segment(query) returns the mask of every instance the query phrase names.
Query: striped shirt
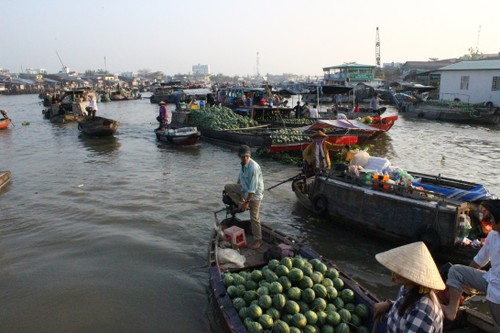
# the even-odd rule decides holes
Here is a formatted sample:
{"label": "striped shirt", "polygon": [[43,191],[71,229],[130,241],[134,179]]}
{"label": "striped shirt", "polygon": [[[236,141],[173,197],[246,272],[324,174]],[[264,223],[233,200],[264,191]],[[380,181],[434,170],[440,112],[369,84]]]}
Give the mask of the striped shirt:
{"label": "striped shirt", "polygon": [[398,316],[398,311],[409,291],[406,287],[402,286],[398,294],[398,297],[388,313],[388,320],[387,324],[389,333],[439,333],[443,332],[443,312],[435,295],[432,291],[428,296],[424,295],[415,303],[407,309],[403,316]]}

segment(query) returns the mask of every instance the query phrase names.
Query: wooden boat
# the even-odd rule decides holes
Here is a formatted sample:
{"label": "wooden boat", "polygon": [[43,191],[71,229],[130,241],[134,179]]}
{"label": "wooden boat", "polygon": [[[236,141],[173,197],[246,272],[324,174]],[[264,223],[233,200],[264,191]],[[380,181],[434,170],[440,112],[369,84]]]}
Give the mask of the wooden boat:
{"label": "wooden boat", "polygon": [[92,94],[95,98],[94,92],[84,89],[74,89],[69,91],[65,91],[61,97],[61,100],[51,104],[48,108],[43,110],[42,113],[45,119],[49,119],[52,123],[60,123],[75,122],[80,120],[87,115],[85,108],[89,106],[88,96]]}
{"label": "wooden boat", "polygon": [[0,190],[10,182],[11,176],[11,172],[9,171],[0,171]]}
{"label": "wooden boat", "polygon": [[[240,268],[224,266],[221,246],[225,245],[227,240],[222,231],[232,227],[237,227],[244,230],[247,243],[253,240],[249,221],[243,221],[231,216],[226,218],[212,230],[209,248],[209,280],[211,297],[225,330],[229,332],[246,333],[247,329],[232,300],[224,283],[224,278],[223,274],[228,272],[244,274],[243,272],[249,273],[255,269],[260,269],[270,263],[263,255],[271,248],[285,245],[292,249],[295,255],[310,260],[316,260],[324,264],[328,268],[335,268],[338,273],[338,277],[343,281],[343,289],[338,287],[339,291],[349,289],[355,293],[353,303],[365,305],[370,312],[378,299],[347,274],[339,269],[332,261],[324,258],[310,247],[300,243],[288,235],[270,228],[266,224],[262,224],[263,245],[256,251],[246,246],[240,247],[238,251],[245,258],[244,267]],[[367,329],[371,329],[373,325],[372,316],[367,313],[361,324]],[[276,317],[273,324],[277,323]]]}
{"label": "wooden boat", "polygon": [[1,119],[0,120],[0,129],[4,129],[8,128],[8,127],[11,123],[11,119],[9,118],[3,118]]}
{"label": "wooden boat", "polygon": [[117,130],[120,124],[119,121],[115,121],[115,120],[97,116],[95,117],[86,117],[78,122],[78,129],[83,133],[90,136],[95,136],[100,137],[113,135]]}
{"label": "wooden boat", "polygon": [[138,89],[122,89],[124,88],[120,89],[114,90],[109,93],[109,97],[111,101],[116,101],[133,100],[140,99],[142,94],[138,93]]}
{"label": "wooden boat", "polygon": [[423,102],[402,104],[400,107],[400,113],[403,117],[424,119],[458,123],[492,125],[500,123],[500,108],[490,107],[482,107],[474,105],[456,102],[446,101],[436,101],[432,100]]}
{"label": "wooden boat", "polygon": [[[237,267],[225,264],[223,259],[222,248],[228,244],[224,230],[234,227],[244,229],[246,243],[250,244],[253,240],[249,220],[241,220],[229,215],[230,206],[222,210],[226,212],[226,217],[219,223],[217,216],[221,211],[215,212],[216,223],[211,233],[208,252],[209,290],[209,298],[216,311],[218,327],[232,333],[248,333],[247,325],[241,316],[228,292],[228,288],[224,282],[224,274],[230,273],[249,274],[254,270],[269,267],[270,261],[265,259],[265,253],[280,246],[285,246],[293,250],[293,255],[310,260],[318,260],[329,268],[335,268],[344,284],[343,288],[353,290],[355,297],[354,303],[366,305],[370,314],[362,320],[362,325],[370,332],[375,324],[372,319],[373,307],[379,300],[376,296],[351,277],[331,260],[323,257],[308,245],[302,244],[290,236],[271,228],[264,223],[262,225],[262,236],[264,243],[257,251],[241,244],[234,244],[231,248],[237,248],[238,253],[245,258],[243,267]],[[444,332],[454,333],[463,332],[494,332],[492,319],[487,315],[468,307],[465,302],[459,309],[456,320],[452,322],[444,321]],[[357,332],[354,324],[350,321],[349,326],[351,332]],[[342,291],[339,286],[339,295]]]}
{"label": "wooden boat", "polygon": [[201,135],[200,131],[195,127],[181,127],[183,128],[171,129],[155,129],[156,136],[159,141],[165,142],[177,145],[193,145],[199,142]]}
{"label": "wooden boat", "polygon": [[[423,240],[433,253],[447,260],[457,260],[468,264],[479,248],[471,245],[464,246],[460,219],[466,215],[470,215],[472,227],[471,231],[479,240],[484,237],[477,214],[477,204],[457,200],[451,196],[435,191],[428,191],[423,188],[424,184],[449,189],[464,190],[478,188],[477,184],[447,178],[431,176],[414,172],[409,173],[416,179],[418,187],[373,181],[369,173],[356,177],[334,169],[331,173],[318,173],[314,178],[298,177],[292,181],[292,189],[303,206],[316,214],[326,214],[335,218],[335,222],[365,231],[397,243],[407,243],[417,240]],[[495,197],[485,190],[480,197],[479,192],[473,191],[474,200]]]}

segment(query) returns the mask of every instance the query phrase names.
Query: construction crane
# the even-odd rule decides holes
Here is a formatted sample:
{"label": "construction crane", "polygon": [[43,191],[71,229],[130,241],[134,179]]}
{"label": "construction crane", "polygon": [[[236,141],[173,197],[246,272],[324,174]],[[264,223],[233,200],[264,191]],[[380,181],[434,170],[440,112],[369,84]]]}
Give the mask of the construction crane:
{"label": "construction crane", "polygon": [[376,36],[375,51],[376,65],[379,66],[381,65],[380,60],[380,42],[379,33],[379,29],[377,26],[376,31]]}
{"label": "construction crane", "polygon": [[67,74],[68,73],[68,69],[67,68],[64,64],[59,54],[58,55],[58,51],[56,49],[56,53],[62,66],[62,72]]}

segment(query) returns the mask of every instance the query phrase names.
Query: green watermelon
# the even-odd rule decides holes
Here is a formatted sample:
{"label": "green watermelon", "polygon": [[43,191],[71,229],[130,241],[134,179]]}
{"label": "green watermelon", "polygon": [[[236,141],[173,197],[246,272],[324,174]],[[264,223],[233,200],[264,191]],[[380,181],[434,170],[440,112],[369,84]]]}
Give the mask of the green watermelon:
{"label": "green watermelon", "polygon": [[303,271],[300,269],[295,267],[290,270],[288,276],[289,280],[293,283],[297,283],[303,279],[304,275]]}
{"label": "green watermelon", "polygon": [[331,303],[328,303],[327,305],[327,309],[326,307],[325,312],[337,311],[337,309],[335,305]]}
{"label": "green watermelon", "polygon": [[234,279],[230,272],[223,275],[223,282],[226,287],[228,287],[234,283]]}
{"label": "green watermelon", "polygon": [[232,300],[232,301],[234,308],[235,306],[236,311],[238,311],[242,308],[246,306],[246,301],[244,299],[237,297]]}
{"label": "green watermelon", "polygon": [[342,322],[349,323],[351,320],[352,316],[350,312],[346,309],[340,309],[338,312],[341,317],[342,321]]}
{"label": "green watermelon", "polygon": [[288,276],[289,272],[289,270],[286,266],[282,265],[280,265],[276,268],[275,272],[279,277],[286,276]]}
{"label": "green watermelon", "polygon": [[255,290],[251,290],[249,291],[245,291],[243,297],[246,303],[250,303],[254,300],[258,299],[259,296]]}
{"label": "green watermelon", "polygon": [[251,322],[247,327],[248,333],[262,333],[263,331],[263,326],[258,322]]}
{"label": "green watermelon", "polygon": [[290,333],[290,329],[288,324],[282,320],[276,320],[272,329],[272,333]]}
{"label": "green watermelon", "polygon": [[284,276],[280,276],[282,277],[279,277],[278,282],[283,286],[284,290],[288,289],[292,287],[292,284],[288,277]]}
{"label": "green watermelon", "polygon": [[251,304],[247,311],[248,316],[255,320],[257,320],[262,316],[263,312],[261,307],[255,304]]}
{"label": "green watermelon", "polygon": [[326,324],[321,327],[321,333],[334,333],[334,327],[328,324]]}
{"label": "green watermelon", "polygon": [[294,326],[298,328],[303,329],[307,324],[307,319],[305,315],[301,313],[295,313],[292,318],[291,323]]}
{"label": "green watermelon", "polygon": [[349,326],[345,323],[341,323],[337,325],[334,330],[335,333],[349,333],[350,331]]}
{"label": "green watermelon", "polygon": [[315,283],[320,283],[322,282],[324,278],[323,274],[317,271],[316,271],[312,273],[310,277],[314,282]]}
{"label": "green watermelon", "polygon": [[343,289],[340,293],[340,297],[347,303],[348,302],[353,302],[355,298],[355,296],[354,292],[350,289],[346,288],[347,289]]}
{"label": "green watermelon", "polygon": [[263,309],[268,309],[273,305],[273,301],[271,297],[268,295],[262,295],[261,297],[260,295],[258,302],[259,306]]}
{"label": "green watermelon", "polygon": [[245,285],[241,284],[236,287],[237,291],[236,289],[236,296],[240,297],[244,297],[243,296],[246,291]]}
{"label": "green watermelon", "polygon": [[284,308],[286,304],[286,297],[282,294],[277,294],[273,296],[273,304],[276,309],[280,310]]}
{"label": "green watermelon", "polygon": [[355,308],[355,313],[361,318],[365,318],[369,317],[369,311],[368,307],[364,304],[360,303],[361,304],[357,304]]}
{"label": "green watermelon", "polygon": [[292,259],[292,263],[293,267],[298,268],[300,268],[304,266],[304,259],[302,257],[298,256],[297,256]]}
{"label": "green watermelon", "polygon": [[275,281],[276,282],[272,282],[269,287],[269,291],[271,295],[277,294],[281,294],[283,291],[283,287],[279,282]]}
{"label": "green watermelon", "polygon": [[311,288],[307,288],[302,291],[301,299],[308,304],[313,302],[316,297],[316,295],[313,289]]}
{"label": "green watermelon", "polygon": [[337,309],[342,309],[344,306],[344,301],[339,297],[338,297],[336,298],[332,301],[333,306],[334,304]]}
{"label": "green watermelon", "polygon": [[318,316],[316,312],[309,310],[310,311],[306,311],[304,314],[307,320],[307,324],[311,325],[315,325],[318,321]]}
{"label": "green watermelon", "polygon": [[287,295],[288,299],[296,301],[299,301],[301,298],[302,291],[300,288],[296,287],[291,287],[291,288],[287,290]]}
{"label": "green watermelon", "polygon": [[311,276],[313,272],[313,271],[312,267],[310,267],[306,265],[305,265],[300,268],[304,273],[305,276]]}
{"label": "green watermelon", "polygon": [[324,276],[333,280],[337,278],[339,278],[339,272],[335,269],[336,268],[330,267],[324,275],[326,275]]}
{"label": "green watermelon", "polygon": [[300,308],[300,312],[304,314],[306,312],[311,309],[310,308],[309,305],[303,301],[299,301],[296,303],[298,303]]}
{"label": "green watermelon", "polygon": [[232,298],[236,297],[237,295],[238,288],[236,286],[232,285],[228,286],[226,290],[228,295]]}
{"label": "green watermelon", "polygon": [[257,291],[256,291],[259,296],[265,295],[269,295],[269,291],[268,287],[264,286],[262,286],[258,288]]}
{"label": "green watermelon", "polygon": [[362,320],[357,314],[353,313],[351,313],[351,318],[350,322],[355,326],[358,327],[362,325]]}
{"label": "green watermelon", "polygon": [[261,270],[257,270],[256,268],[251,274],[251,279],[256,282],[258,282],[262,280],[263,278],[263,274]]}
{"label": "green watermelon", "polygon": [[344,282],[343,280],[339,278],[334,278],[336,279],[332,279],[334,284],[334,287],[338,290],[342,290],[344,287]]}
{"label": "green watermelon", "polygon": [[327,288],[323,285],[318,283],[314,285],[312,289],[314,290],[316,297],[325,298],[327,297]]}
{"label": "green watermelon", "polygon": [[331,286],[333,286],[334,285],[332,280],[329,278],[324,278],[321,283],[322,284],[326,287]]}
{"label": "green watermelon", "polygon": [[277,309],[272,307],[272,308],[267,309],[266,314],[267,314],[272,317],[273,320],[278,320],[280,317],[280,313]]}
{"label": "green watermelon", "polygon": [[357,329],[357,333],[369,333],[371,332],[367,327],[363,326],[359,326]]}
{"label": "green watermelon", "polygon": [[320,333],[316,327],[312,325],[306,325],[306,326],[303,331],[303,333]]}
{"label": "green watermelon", "polygon": [[273,317],[267,314],[263,314],[259,319],[259,323],[261,324],[264,329],[271,329],[274,323]]}
{"label": "green watermelon", "polygon": [[308,276],[304,276],[298,283],[298,285],[301,289],[312,288],[314,284],[313,280]]}
{"label": "green watermelon", "polygon": [[324,263],[320,262],[314,265],[314,270],[320,272],[318,273],[325,274],[327,272],[328,268]]}
{"label": "green watermelon", "polygon": [[246,283],[246,290],[256,290],[258,288],[258,284],[255,281],[251,280],[247,280]]}
{"label": "green watermelon", "polygon": [[336,326],[341,322],[341,318],[338,312],[334,311],[330,311],[332,312],[327,312],[327,315],[326,320],[327,324],[331,325],[335,327]]}
{"label": "green watermelon", "polygon": [[322,298],[318,298],[318,296],[311,304],[311,309],[317,311],[323,311],[325,310],[327,306],[327,302]]}
{"label": "green watermelon", "polygon": [[238,312],[239,315],[242,320],[243,320],[248,317],[248,307],[242,307]]}
{"label": "green watermelon", "polygon": [[318,311],[316,312],[318,319],[317,323],[319,327],[323,326],[326,322],[327,313],[324,311]]}
{"label": "green watermelon", "polygon": [[293,262],[291,258],[289,257],[285,257],[283,258],[282,258],[280,262],[282,266],[283,265],[286,266],[289,270],[293,268]]}
{"label": "green watermelon", "polygon": [[302,333],[302,330],[296,327],[292,326],[290,328],[290,333]]}
{"label": "green watermelon", "polygon": [[268,266],[272,271],[275,271],[276,269],[280,264],[279,260],[273,259],[269,261]]}
{"label": "green watermelon", "polygon": [[285,311],[290,314],[292,314],[292,315],[297,313],[300,312],[300,308],[297,302],[296,302],[292,300],[287,300],[285,306]]}
{"label": "green watermelon", "polygon": [[326,288],[327,292],[327,296],[329,300],[333,300],[338,297],[338,292],[336,288],[332,286],[327,286]]}
{"label": "green watermelon", "polygon": [[354,312],[355,310],[355,306],[356,308],[355,304],[351,303],[347,303],[344,305],[344,309],[348,310],[350,312]]}

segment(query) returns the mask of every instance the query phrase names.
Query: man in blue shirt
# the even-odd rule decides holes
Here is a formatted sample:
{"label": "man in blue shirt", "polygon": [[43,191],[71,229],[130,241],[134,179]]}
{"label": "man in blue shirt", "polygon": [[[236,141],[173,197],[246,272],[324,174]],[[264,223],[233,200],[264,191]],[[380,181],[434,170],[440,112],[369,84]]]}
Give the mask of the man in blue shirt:
{"label": "man in blue shirt", "polygon": [[242,145],[239,149],[238,154],[241,160],[241,167],[238,178],[237,184],[228,184],[225,186],[225,190],[234,203],[238,205],[238,211],[243,212],[250,209],[250,219],[252,232],[255,242],[251,249],[258,249],[262,244],[262,235],[260,221],[260,206],[264,190],[264,183],[261,169],[258,163],[251,159],[251,151],[250,147],[246,145]]}

